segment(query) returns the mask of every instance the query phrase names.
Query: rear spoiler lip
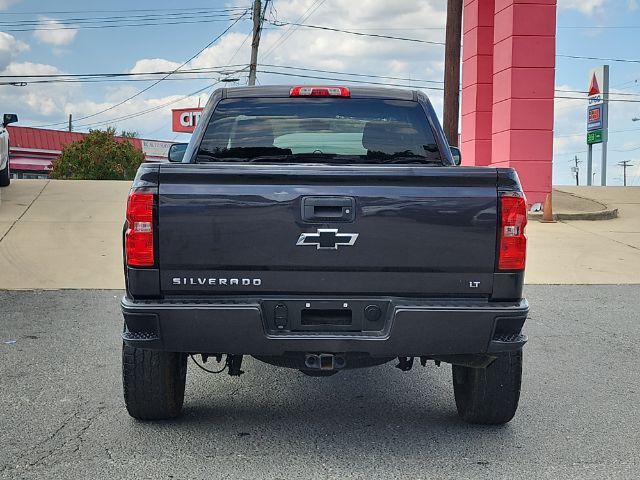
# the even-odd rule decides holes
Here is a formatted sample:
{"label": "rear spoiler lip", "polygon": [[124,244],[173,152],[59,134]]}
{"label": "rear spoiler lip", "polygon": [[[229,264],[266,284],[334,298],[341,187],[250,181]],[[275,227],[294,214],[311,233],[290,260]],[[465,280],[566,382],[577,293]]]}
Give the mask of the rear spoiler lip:
{"label": "rear spoiler lip", "polygon": [[217,163],[194,164],[168,163],[161,164],[158,180],[161,184],[164,176],[172,182],[188,182],[188,179],[203,175],[211,176],[211,182],[234,183],[246,181],[246,177],[251,177],[251,182],[276,183],[289,183],[302,180],[314,183],[346,178],[356,182],[368,182],[377,181],[386,184],[456,186],[496,187],[496,169],[485,167],[425,167],[390,165],[323,165],[315,164],[303,165]]}

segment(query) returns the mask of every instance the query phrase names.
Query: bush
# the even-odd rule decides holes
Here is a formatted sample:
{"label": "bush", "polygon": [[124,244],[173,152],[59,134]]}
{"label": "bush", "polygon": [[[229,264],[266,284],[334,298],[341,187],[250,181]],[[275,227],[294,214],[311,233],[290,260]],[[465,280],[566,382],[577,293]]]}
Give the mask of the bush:
{"label": "bush", "polygon": [[115,131],[112,127],[105,130],[91,130],[82,140],[65,145],[60,156],[53,161],[49,177],[54,179],[93,180],[132,180],[139,166],[144,160],[144,154],[128,140],[118,141],[115,137]]}

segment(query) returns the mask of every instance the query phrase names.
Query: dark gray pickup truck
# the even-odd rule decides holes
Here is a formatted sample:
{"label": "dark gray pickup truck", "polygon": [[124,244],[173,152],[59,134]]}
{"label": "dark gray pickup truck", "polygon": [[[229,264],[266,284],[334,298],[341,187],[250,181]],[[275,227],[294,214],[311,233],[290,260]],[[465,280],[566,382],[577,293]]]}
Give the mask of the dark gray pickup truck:
{"label": "dark gray pickup truck", "polygon": [[380,365],[397,359],[400,371],[410,370],[415,360],[452,363],[455,398],[459,415],[470,423],[505,424],[514,416],[519,400],[522,369],[523,326],[529,309],[522,292],[525,261],[527,205],[516,174],[512,169],[461,167],[452,153],[428,99],[422,92],[375,88],[283,86],[219,89],[212,95],[188,146],[174,145],[169,164],[142,164],[130,191],[124,235],[126,294],[122,301],[124,398],[129,413],[138,420],[177,417],[183,405],[188,356],[200,367],[240,376],[243,355],[313,376],[328,376],[347,369]]}

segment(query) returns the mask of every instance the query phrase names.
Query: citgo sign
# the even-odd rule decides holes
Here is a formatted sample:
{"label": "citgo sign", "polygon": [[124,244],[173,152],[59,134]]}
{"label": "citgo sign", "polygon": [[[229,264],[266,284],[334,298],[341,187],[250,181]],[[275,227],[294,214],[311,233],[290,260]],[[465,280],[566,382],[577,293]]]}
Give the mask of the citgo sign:
{"label": "citgo sign", "polygon": [[172,109],[172,131],[176,132],[191,133],[193,132],[200,118],[203,108],[190,108],[186,109]]}

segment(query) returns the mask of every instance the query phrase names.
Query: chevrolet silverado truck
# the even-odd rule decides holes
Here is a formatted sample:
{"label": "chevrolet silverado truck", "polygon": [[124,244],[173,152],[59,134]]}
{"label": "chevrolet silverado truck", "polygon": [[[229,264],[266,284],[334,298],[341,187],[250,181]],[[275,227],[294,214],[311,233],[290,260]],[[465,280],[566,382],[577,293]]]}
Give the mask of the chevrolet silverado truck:
{"label": "chevrolet silverado truck", "polygon": [[523,332],[529,306],[522,295],[526,248],[527,205],[516,172],[509,168],[459,167],[428,99],[422,92],[368,87],[266,86],[215,90],[187,147],[178,144],[170,152],[170,163],[141,165],[129,194],[123,235],[126,294],[122,300],[124,401],[131,417],[144,420],[177,417],[183,406],[188,356],[203,370],[240,375],[243,356],[313,376],[328,376],[348,369],[378,366],[397,359],[399,370],[410,370],[415,360],[451,364],[457,414],[470,423],[501,424],[511,420],[517,409],[521,387]]}

